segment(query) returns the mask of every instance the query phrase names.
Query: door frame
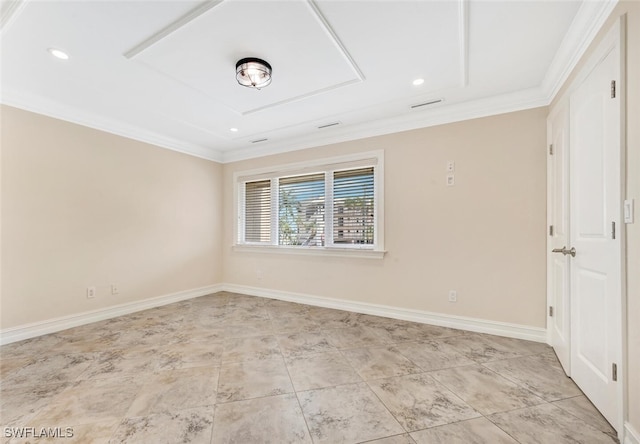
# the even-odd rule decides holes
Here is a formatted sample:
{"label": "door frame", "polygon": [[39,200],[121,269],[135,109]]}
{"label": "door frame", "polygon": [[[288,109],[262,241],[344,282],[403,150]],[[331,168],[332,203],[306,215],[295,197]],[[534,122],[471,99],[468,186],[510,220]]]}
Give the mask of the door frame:
{"label": "door frame", "polygon": [[[569,99],[573,92],[582,84],[597,65],[617,46],[620,54],[620,85],[616,85],[616,94],[620,95],[620,191],[621,201],[627,198],[626,180],[627,153],[626,134],[626,96],[627,92],[626,83],[626,15],[621,15],[607,32],[583,65],[571,80],[564,92],[554,98],[556,104],[550,109],[549,116],[553,116],[564,107],[569,107]],[[627,408],[626,389],[628,385],[627,364],[627,338],[625,333],[627,329],[627,297],[626,226],[620,213],[619,217],[620,253],[620,299],[621,314],[619,333],[619,353],[617,397],[619,406],[619,416],[613,425],[622,443],[624,439],[624,424],[627,417]],[[551,306],[554,299],[552,294],[551,277],[547,274],[547,307]],[[547,309],[547,342],[551,346],[551,320]],[[550,178],[547,176],[547,210],[549,211],[550,199],[552,192]],[[546,252],[547,272],[550,266],[550,253]],[[569,304],[571,304],[571,295],[572,289],[569,284]],[[547,248],[550,244],[550,238],[547,231]],[[546,166],[549,173],[549,159]],[[623,206],[620,201],[621,213]]]}

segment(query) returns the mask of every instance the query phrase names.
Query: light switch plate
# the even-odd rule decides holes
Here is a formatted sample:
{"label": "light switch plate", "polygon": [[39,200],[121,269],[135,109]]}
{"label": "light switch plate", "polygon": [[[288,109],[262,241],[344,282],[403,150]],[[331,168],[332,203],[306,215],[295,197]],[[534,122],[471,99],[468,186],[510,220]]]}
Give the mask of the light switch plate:
{"label": "light switch plate", "polygon": [[633,199],[629,199],[624,201],[623,207],[624,211],[624,222],[628,224],[634,223],[634,201]]}
{"label": "light switch plate", "polygon": [[455,184],[455,178],[453,174],[450,174],[446,176],[446,185],[449,186],[454,186]]}

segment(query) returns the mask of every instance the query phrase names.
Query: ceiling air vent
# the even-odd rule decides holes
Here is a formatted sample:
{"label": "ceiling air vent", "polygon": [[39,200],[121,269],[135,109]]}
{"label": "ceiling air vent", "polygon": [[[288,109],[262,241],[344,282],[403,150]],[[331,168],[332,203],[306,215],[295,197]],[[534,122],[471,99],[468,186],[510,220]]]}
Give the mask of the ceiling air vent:
{"label": "ceiling air vent", "polygon": [[430,100],[430,101],[418,104],[412,105],[411,106],[412,109],[420,108],[421,107],[431,105],[442,102],[444,100],[442,99],[433,99],[435,100]]}
{"label": "ceiling air vent", "polygon": [[318,126],[317,128],[320,129],[322,129],[335,126],[341,124],[341,122],[337,121],[335,122],[334,122]]}
{"label": "ceiling air vent", "polygon": [[261,138],[263,139],[259,139],[251,141],[251,143],[258,143],[263,142],[269,140],[266,138]]}

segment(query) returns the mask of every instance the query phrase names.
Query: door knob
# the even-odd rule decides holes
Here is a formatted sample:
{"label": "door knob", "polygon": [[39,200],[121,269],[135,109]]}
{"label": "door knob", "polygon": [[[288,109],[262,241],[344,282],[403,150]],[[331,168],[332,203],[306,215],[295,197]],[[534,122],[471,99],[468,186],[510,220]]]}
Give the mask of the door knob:
{"label": "door knob", "polygon": [[565,249],[567,248],[563,246],[562,248],[557,248],[552,250],[553,253],[561,253],[564,255],[570,255],[573,257],[577,256],[576,255],[576,252],[575,247],[573,247],[569,250]]}

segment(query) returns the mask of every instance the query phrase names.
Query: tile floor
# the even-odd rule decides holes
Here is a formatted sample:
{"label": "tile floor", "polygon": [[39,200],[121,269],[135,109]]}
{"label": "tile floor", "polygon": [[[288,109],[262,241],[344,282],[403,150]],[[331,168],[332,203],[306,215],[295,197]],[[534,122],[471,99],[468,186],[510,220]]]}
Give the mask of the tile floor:
{"label": "tile floor", "polygon": [[8,436],[5,427],[73,428],[73,438],[56,440],[67,443],[275,443],[375,443],[379,444],[466,443],[616,443],[615,433],[569,378],[565,377],[551,349],[543,344],[229,293],[218,293],[0,347],[0,418],[3,429],[1,443],[52,442],[45,439],[22,439]]}

